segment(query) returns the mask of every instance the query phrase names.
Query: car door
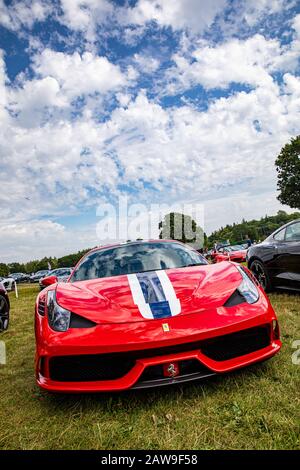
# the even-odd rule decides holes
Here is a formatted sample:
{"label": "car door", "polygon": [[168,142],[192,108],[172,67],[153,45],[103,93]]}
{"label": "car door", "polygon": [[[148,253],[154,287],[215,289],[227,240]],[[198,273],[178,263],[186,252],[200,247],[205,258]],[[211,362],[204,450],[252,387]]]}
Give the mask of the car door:
{"label": "car door", "polygon": [[[261,244],[261,248],[259,249],[258,256],[268,269],[268,272],[274,286],[275,287],[288,287],[290,282],[289,276],[287,272],[286,262],[284,258],[285,256],[285,232],[286,228],[284,227],[279,230],[274,234],[267,239],[267,243]],[[251,246],[248,250],[253,251],[253,245],[251,250]]]}
{"label": "car door", "polygon": [[300,222],[296,222],[291,224],[286,227],[284,240],[278,245],[278,249],[279,257],[281,263],[284,268],[288,281],[288,286],[296,288],[300,288]]}

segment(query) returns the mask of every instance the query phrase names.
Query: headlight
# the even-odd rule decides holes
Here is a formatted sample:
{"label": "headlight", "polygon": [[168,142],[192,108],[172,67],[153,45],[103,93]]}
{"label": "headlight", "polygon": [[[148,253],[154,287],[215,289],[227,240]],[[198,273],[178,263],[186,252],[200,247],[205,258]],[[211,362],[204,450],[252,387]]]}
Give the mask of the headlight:
{"label": "headlight", "polygon": [[53,330],[61,332],[67,331],[69,327],[70,323],[71,316],[71,312],[58,305],[56,301],[56,290],[52,290],[48,291],[47,300],[48,323]]}
{"label": "headlight", "polygon": [[245,299],[249,304],[253,304],[254,303],[258,300],[259,296],[259,292],[256,286],[253,281],[252,281],[244,270],[239,266],[237,266],[237,267],[243,278],[243,279],[240,285],[237,290],[239,291],[239,292]]}

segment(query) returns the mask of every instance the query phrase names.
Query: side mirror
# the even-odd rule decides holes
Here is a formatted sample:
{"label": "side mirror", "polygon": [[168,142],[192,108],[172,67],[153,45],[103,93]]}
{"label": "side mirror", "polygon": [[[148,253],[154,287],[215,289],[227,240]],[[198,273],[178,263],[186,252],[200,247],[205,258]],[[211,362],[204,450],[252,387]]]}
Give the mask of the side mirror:
{"label": "side mirror", "polygon": [[52,276],[48,276],[46,277],[42,280],[42,284],[45,286],[48,286],[57,282],[58,282],[58,280],[57,276],[53,275]]}

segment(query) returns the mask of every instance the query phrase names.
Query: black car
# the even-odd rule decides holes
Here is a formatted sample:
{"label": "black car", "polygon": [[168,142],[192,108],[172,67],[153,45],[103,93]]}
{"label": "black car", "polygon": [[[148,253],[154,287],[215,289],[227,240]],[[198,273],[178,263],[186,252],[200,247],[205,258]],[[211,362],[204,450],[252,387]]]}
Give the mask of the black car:
{"label": "black car", "polygon": [[50,271],[51,270],[40,270],[30,276],[30,282],[32,283],[37,282],[44,277],[46,277]]}
{"label": "black car", "polygon": [[300,218],[285,225],[277,230],[261,243],[256,245],[252,245],[248,250],[247,255],[247,262],[249,268],[266,291],[270,291],[272,288],[276,288],[292,290],[300,290]]}
{"label": "black car", "polygon": [[28,274],[20,273],[11,273],[9,277],[13,278],[16,282],[17,283],[25,282],[29,282],[30,280],[30,276]]}
{"label": "black car", "polygon": [[3,286],[0,281],[0,332],[4,331],[8,328],[9,322],[9,316],[10,304],[8,295],[4,286]]}

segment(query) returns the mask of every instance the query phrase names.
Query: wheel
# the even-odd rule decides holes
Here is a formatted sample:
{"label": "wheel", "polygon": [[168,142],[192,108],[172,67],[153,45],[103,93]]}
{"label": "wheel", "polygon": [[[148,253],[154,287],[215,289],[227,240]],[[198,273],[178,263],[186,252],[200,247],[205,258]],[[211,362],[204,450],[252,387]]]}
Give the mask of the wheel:
{"label": "wheel", "polygon": [[262,262],[258,260],[254,260],[250,265],[250,269],[259,283],[267,293],[269,291],[272,289],[270,278]]}
{"label": "wheel", "polygon": [[5,297],[1,295],[0,296],[0,332],[4,331],[8,329],[9,321],[9,306],[7,301]]}

